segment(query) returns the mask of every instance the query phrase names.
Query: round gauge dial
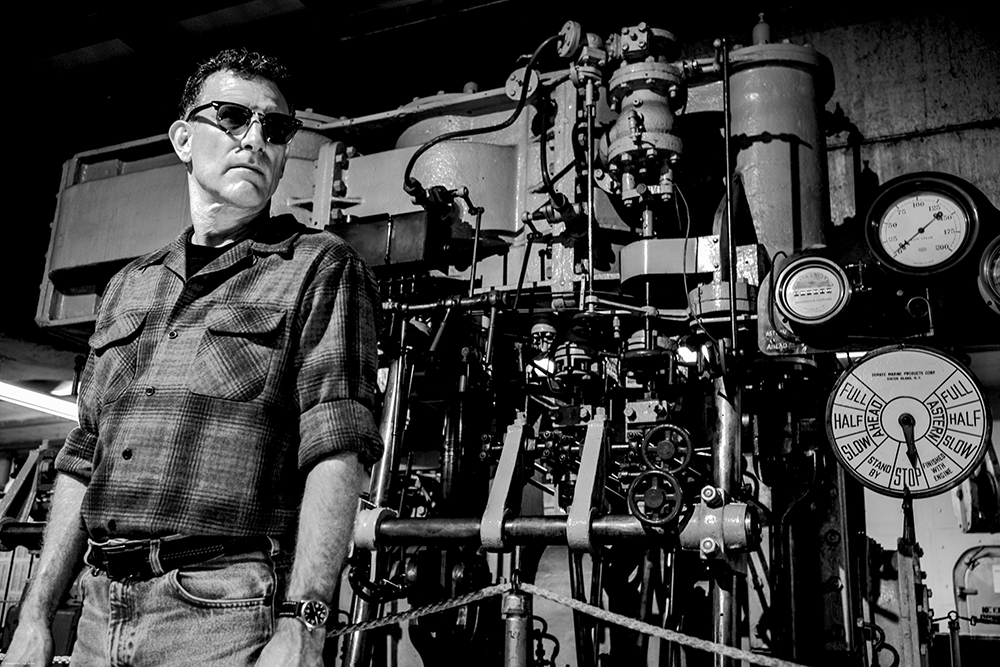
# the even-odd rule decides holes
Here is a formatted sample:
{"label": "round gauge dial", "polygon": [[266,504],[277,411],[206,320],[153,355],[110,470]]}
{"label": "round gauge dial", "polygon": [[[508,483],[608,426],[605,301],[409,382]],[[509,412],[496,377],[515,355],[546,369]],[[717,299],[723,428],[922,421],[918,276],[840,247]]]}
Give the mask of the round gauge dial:
{"label": "round gauge dial", "polygon": [[971,196],[951,180],[923,174],[918,174],[911,177],[902,177],[890,182],[870,210],[866,227],[866,237],[871,252],[880,264],[895,272],[912,275],[933,274],[948,269],[964,259],[973,246],[979,229],[977,208]]}
{"label": "round gauge dial", "polygon": [[980,263],[979,282],[979,289],[988,307],[1000,314],[1000,235],[988,245],[984,252]]}
{"label": "round gauge dial", "polygon": [[851,294],[851,286],[843,269],[831,260],[820,257],[801,257],[793,261],[780,271],[776,283],[776,296],[778,311],[793,324],[820,324],[830,321],[846,307]]}
{"label": "round gauge dial", "polygon": [[908,492],[914,498],[933,496],[954,488],[970,475],[986,455],[990,442],[992,422],[988,404],[976,378],[959,362],[938,351],[917,347],[894,346],[875,350],[838,378],[827,404],[827,433],[835,455],[846,470],[866,487],[883,495],[902,497]]}

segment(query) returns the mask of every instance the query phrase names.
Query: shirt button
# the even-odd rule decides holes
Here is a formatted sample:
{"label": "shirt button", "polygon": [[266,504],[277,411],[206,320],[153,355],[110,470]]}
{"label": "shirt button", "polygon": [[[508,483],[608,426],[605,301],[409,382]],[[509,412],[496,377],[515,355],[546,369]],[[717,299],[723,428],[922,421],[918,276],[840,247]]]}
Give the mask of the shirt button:
{"label": "shirt button", "polygon": [[170,331],[168,334],[168,338],[173,339],[177,338],[178,334],[177,331]]}
{"label": "shirt button", "polygon": [[131,449],[127,448],[122,452],[122,458],[126,460],[130,460],[132,457],[133,453]]}
{"label": "shirt button", "polygon": [[151,396],[155,394],[156,390],[155,387],[149,386],[148,385],[145,389],[145,393],[147,396]]}

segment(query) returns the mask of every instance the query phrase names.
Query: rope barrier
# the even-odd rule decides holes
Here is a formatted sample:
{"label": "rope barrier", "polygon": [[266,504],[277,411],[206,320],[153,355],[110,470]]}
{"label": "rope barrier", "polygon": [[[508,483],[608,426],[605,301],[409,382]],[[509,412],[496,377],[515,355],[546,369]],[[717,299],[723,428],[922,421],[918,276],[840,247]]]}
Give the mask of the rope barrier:
{"label": "rope barrier", "polygon": [[[396,624],[471,604],[515,589],[544,598],[609,623],[698,650],[702,650],[763,667],[804,667],[799,664],[770,656],[746,651],[663,628],[605,610],[527,583],[521,583],[517,586],[505,582],[444,601],[385,616],[378,619],[336,628],[327,633],[327,637],[336,637],[351,633],[367,631]],[[53,664],[69,664],[70,656],[59,656],[53,659]],[[5,656],[0,653],[0,661]]]}
{"label": "rope barrier", "polygon": [[523,582],[520,587],[524,592],[543,597],[609,623],[620,625],[626,628],[696,649],[718,654],[731,658],[766,667],[805,667],[799,664],[765,655],[750,652],[709,641],[664,628],[659,627],[599,608]]}
{"label": "rope barrier", "polygon": [[335,637],[356,632],[365,631],[399,623],[450,609],[459,607],[507,592],[514,587],[509,583],[503,583],[478,590],[466,595],[402,612],[388,615],[378,619],[336,628],[328,633],[326,637]]}
{"label": "rope barrier", "polygon": [[516,587],[510,583],[502,583],[453,599],[386,616],[379,619],[337,628],[328,633],[329,638],[391,625],[462,606],[516,589],[530,594],[539,596],[610,623],[692,648],[722,655],[734,659],[765,667],[803,667],[802,665],[770,656],[750,652],[694,637],[617,614],[527,583],[521,583]]}

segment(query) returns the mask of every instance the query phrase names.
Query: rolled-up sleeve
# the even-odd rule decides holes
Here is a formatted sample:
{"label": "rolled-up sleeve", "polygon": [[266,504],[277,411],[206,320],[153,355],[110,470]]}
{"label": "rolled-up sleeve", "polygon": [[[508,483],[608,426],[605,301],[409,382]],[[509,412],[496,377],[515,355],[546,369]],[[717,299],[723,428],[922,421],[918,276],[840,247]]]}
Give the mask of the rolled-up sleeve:
{"label": "rolled-up sleeve", "polygon": [[296,358],[296,396],[301,414],[299,423],[300,435],[298,462],[301,470],[307,471],[318,461],[335,452],[356,451],[362,463],[368,465],[378,460],[382,452],[381,438],[374,422],[373,411],[376,388],[378,293],[374,277],[361,260],[348,251],[341,251],[335,259],[317,273],[304,292],[299,318],[299,343]]}
{"label": "rolled-up sleeve", "polygon": [[[55,467],[57,471],[71,476],[86,484],[90,482],[93,475],[95,453],[98,445],[99,423],[101,407],[100,391],[94,380],[94,367],[97,360],[93,348],[91,348],[81,378],[77,400],[79,425],[69,433],[55,460]],[[120,273],[112,278],[105,292],[95,330],[100,331],[106,324],[106,313],[110,310],[109,306],[117,300],[122,282]]]}

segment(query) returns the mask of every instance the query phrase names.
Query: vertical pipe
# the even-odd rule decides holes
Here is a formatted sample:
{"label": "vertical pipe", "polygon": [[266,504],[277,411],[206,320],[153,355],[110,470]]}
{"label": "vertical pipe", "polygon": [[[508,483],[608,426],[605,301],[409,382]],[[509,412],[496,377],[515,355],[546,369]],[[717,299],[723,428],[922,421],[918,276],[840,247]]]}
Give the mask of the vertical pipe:
{"label": "vertical pipe", "polygon": [[[381,507],[387,502],[392,474],[398,464],[401,447],[405,415],[407,366],[406,343],[407,324],[404,318],[401,324],[399,351],[398,356],[391,363],[389,368],[386,393],[380,424],[380,432],[384,446],[384,453],[378,464],[373,470],[369,490],[369,502],[376,507]],[[346,637],[344,649],[344,667],[361,667],[367,662],[368,648],[365,633],[355,632]],[[369,621],[373,614],[372,604],[355,595],[350,616],[352,624]],[[369,575],[376,581],[386,568],[385,555],[373,550],[370,556]]]}
{"label": "vertical pipe", "polygon": [[[587,199],[588,203],[587,216],[588,264],[588,295],[593,295],[595,275],[594,262],[594,226],[595,222],[594,199],[594,191],[595,187],[594,174],[593,135],[595,116],[594,81],[588,79],[586,85],[586,97],[585,102],[587,118]],[[589,308],[593,309],[593,304],[589,304]]]}
{"label": "vertical pipe", "polygon": [[961,667],[962,664],[960,642],[960,623],[957,614],[955,618],[949,617],[948,625],[950,638],[951,660],[951,667]]}
{"label": "vertical pipe", "polygon": [[721,42],[721,56],[723,91],[726,181],[727,193],[726,199],[727,207],[726,225],[725,230],[728,249],[728,274],[730,309],[731,337],[734,349],[737,349],[737,296],[736,283],[737,279],[736,248],[734,233],[734,229],[733,174],[731,147],[731,97],[729,75],[729,55],[727,42],[724,38]]}
{"label": "vertical pipe", "polygon": [[475,283],[477,275],[477,269],[483,209],[480,206],[475,208],[476,221],[473,246],[471,270],[470,275],[470,282],[468,296],[473,297],[475,290]]}
{"label": "vertical pipe", "polygon": [[[713,481],[728,500],[737,486],[737,476],[741,454],[741,412],[739,383],[730,378],[720,377],[714,383],[717,425],[713,433],[712,453],[713,461]],[[737,626],[739,613],[735,574],[732,568],[736,566],[735,561],[722,564],[713,580],[712,593],[713,623],[713,641],[729,646],[738,646],[739,638]],[[735,662],[731,659],[715,654],[714,667],[735,667]]]}
{"label": "vertical pipe", "polygon": [[503,616],[505,624],[504,667],[528,667],[528,663],[530,644],[530,623],[532,607],[530,596],[519,591],[513,590],[506,593],[503,598]]}

